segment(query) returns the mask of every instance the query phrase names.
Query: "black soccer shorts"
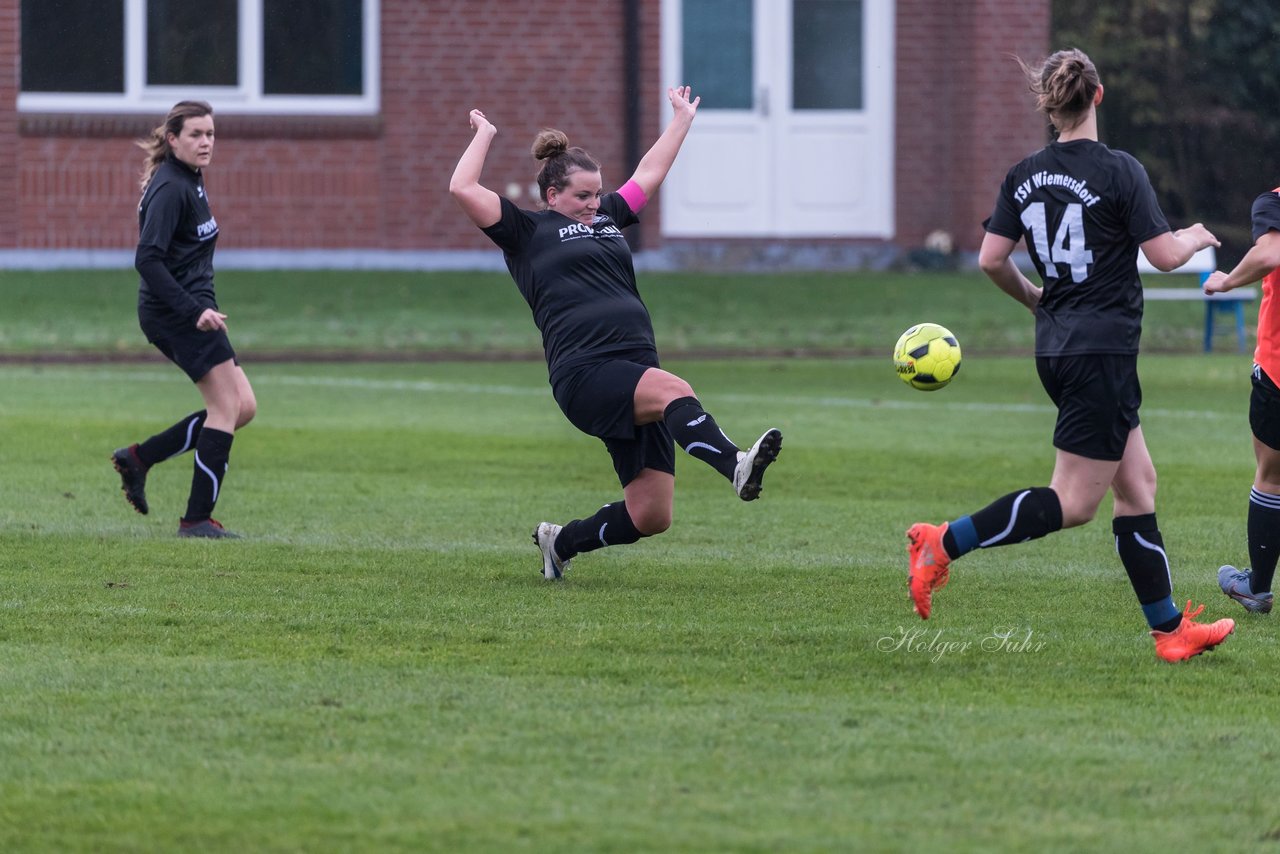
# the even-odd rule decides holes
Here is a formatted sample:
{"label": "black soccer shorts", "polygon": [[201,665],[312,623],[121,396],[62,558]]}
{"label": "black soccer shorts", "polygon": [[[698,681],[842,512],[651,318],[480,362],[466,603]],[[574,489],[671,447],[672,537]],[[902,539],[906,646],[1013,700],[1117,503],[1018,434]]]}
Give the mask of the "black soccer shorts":
{"label": "black soccer shorts", "polygon": [[1037,357],[1036,366],[1043,386],[1059,410],[1053,441],[1054,447],[1089,459],[1115,461],[1122,459],[1130,432],[1139,425],[1138,412],[1142,397],[1136,366],[1137,354],[1084,354],[1072,356]]}
{"label": "black soccer shorts", "polygon": [[1262,368],[1255,364],[1253,369],[1249,416],[1252,433],[1263,444],[1275,450],[1280,450],[1280,390]]}
{"label": "black soccer shorts", "polygon": [[556,400],[568,420],[581,431],[601,439],[610,455],[619,481],[624,487],[645,468],[671,474],[675,471],[674,441],[665,425],[659,422],[639,426],[635,424],[634,395],[641,376],[654,365],[620,359],[615,359],[586,365],[558,381],[553,389]]}

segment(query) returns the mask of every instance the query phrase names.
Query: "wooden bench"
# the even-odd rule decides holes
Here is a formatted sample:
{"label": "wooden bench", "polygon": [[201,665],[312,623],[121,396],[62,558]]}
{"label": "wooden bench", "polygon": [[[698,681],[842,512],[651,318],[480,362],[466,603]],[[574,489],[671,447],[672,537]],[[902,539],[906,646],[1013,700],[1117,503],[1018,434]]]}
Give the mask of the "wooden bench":
{"label": "wooden bench", "polygon": [[[1144,299],[1153,301],[1172,300],[1199,300],[1204,302],[1205,314],[1204,351],[1211,353],[1217,314],[1228,313],[1233,317],[1237,339],[1237,350],[1243,354],[1246,350],[1246,337],[1243,305],[1257,298],[1256,288],[1250,287],[1238,288],[1225,293],[1206,295],[1201,288],[1171,287],[1143,287]],[[1217,267],[1216,254],[1213,247],[1207,247],[1196,254],[1185,264],[1169,273],[1198,274],[1201,285]],[[1164,273],[1152,265],[1140,250],[1138,261],[1138,271],[1143,275]]]}

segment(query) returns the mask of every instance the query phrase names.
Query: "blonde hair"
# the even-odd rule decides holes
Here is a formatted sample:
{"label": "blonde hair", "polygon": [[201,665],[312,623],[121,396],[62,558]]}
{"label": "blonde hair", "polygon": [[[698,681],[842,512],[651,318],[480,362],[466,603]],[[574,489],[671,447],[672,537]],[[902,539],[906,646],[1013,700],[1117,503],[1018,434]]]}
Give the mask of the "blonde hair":
{"label": "blonde hair", "polygon": [[1037,110],[1045,114],[1059,131],[1068,130],[1078,125],[1085,117],[1101,85],[1097,69],[1087,55],[1080,50],[1072,48],[1055,52],[1034,68],[1017,59],[1027,79],[1029,88],[1036,96]]}
{"label": "blonde hair", "polygon": [[187,119],[213,115],[213,109],[209,103],[202,101],[180,101],[171,109],[164,122],[155,128],[147,138],[137,140],[136,144],[147,153],[140,182],[141,189],[145,191],[158,167],[172,151],[167,139],[168,134],[180,135]]}
{"label": "blonde hair", "polygon": [[534,158],[542,163],[537,178],[541,200],[546,203],[548,189],[562,190],[567,185],[569,174],[575,170],[594,172],[600,172],[600,165],[590,154],[580,147],[569,147],[567,135],[563,132],[552,128],[544,128],[535,138],[531,151]]}

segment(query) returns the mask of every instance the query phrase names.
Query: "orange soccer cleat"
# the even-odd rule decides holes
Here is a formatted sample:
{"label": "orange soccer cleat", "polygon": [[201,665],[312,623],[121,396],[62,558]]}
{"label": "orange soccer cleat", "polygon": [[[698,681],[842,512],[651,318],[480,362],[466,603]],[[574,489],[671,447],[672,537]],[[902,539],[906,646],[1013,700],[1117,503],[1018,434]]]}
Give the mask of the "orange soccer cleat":
{"label": "orange soccer cleat", "polygon": [[909,591],[916,613],[923,619],[928,619],[931,611],[932,592],[946,585],[949,579],[949,565],[951,561],[942,544],[942,539],[948,527],[947,523],[937,526],[925,523],[916,523],[908,529],[907,536],[910,541],[908,548],[909,560]]}
{"label": "orange soccer cleat", "polygon": [[1173,662],[1185,660],[1207,651],[1211,651],[1233,633],[1235,626],[1234,620],[1226,618],[1207,624],[1198,623],[1193,620],[1205,609],[1203,604],[1193,611],[1189,599],[1180,624],[1173,632],[1151,631],[1157,656],[1163,660]]}

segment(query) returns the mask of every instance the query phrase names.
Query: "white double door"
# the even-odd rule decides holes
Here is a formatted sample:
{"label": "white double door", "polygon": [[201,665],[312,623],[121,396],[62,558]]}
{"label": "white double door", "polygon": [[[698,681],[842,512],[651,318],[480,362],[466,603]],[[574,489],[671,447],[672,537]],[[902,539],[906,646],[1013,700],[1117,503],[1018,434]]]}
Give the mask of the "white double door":
{"label": "white double door", "polygon": [[[780,237],[891,237],[893,233],[893,0],[662,0],[663,77],[670,85],[689,84],[702,99],[694,126],[662,189],[662,228],[667,236]],[[661,124],[664,128],[672,112],[664,100]]]}

